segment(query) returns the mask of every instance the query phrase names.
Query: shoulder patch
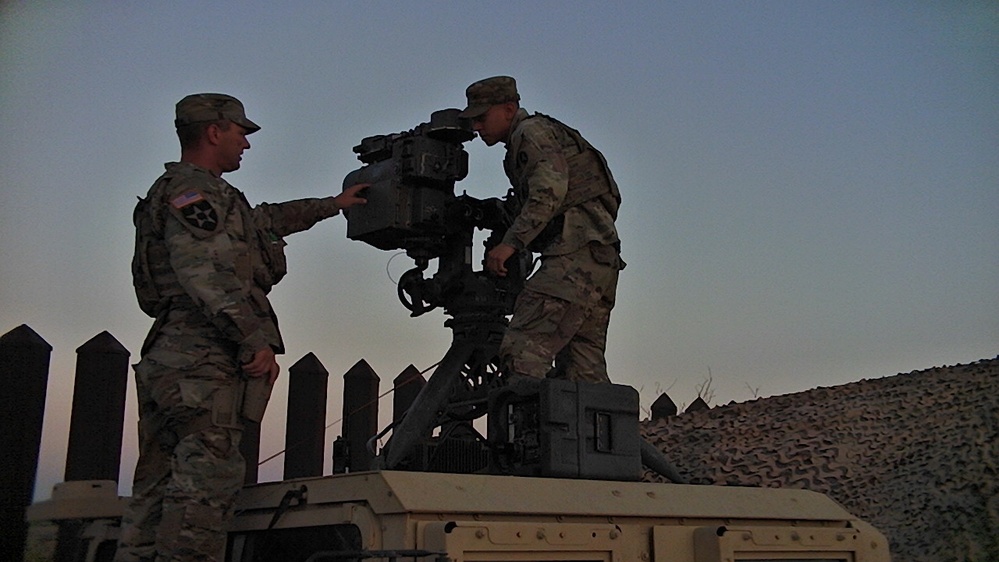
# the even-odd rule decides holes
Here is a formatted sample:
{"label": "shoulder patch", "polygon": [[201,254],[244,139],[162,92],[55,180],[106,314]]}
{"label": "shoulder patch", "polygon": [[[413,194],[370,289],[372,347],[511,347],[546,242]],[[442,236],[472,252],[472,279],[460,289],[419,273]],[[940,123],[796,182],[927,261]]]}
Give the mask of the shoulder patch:
{"label": "shoulder patch", "polygon": [[215,231],[219,224],[219,218],[214,208],[205,198],[202,193],[196,190],[189,190],[182,193],[170,201],[171,206],[178,212],[185,222],[198,229],[211,232]]}
{"label": "shoulder patch", "polygon": [[192,189],[181,194],[172,200],[171,203],[175,208],[180,209],[188,205],[196,203],[204,200],[204,196],[198,191]]}

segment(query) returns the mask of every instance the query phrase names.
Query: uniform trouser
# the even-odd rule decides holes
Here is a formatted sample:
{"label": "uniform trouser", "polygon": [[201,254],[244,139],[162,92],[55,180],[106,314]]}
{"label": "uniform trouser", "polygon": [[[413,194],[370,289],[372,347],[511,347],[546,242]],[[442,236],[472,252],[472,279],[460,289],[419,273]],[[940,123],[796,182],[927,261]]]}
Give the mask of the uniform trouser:
{"label": "uniform trouser", "polygon": [[234,381],[234,360],[202,353],[194,363],[178,369],[188,359],[185,353],[151,350],[135,368],[140,410],[139,439],[140,456],[135,471],[132,496],[123,518],[121,535],[115,560],[119,562],[150,561],[209,561],[221,559],[236,496],[244,481],[245,463],[238,449],[242,431],[235,427],[219,427],[202,421],[210,411],[214,392]]}
{"label": "uniform trouser", "polygon": [[540,268],[526,283],[515,304],[514,312],[500,347],[500,359],[507,373],[540,378],[550,376],[588,382],[608,382],[605,354],[607,332],[611,311],[615,302],[617,285],[621,263],[616,250],[611,246],[588,246],[570,254],[544,257]]}

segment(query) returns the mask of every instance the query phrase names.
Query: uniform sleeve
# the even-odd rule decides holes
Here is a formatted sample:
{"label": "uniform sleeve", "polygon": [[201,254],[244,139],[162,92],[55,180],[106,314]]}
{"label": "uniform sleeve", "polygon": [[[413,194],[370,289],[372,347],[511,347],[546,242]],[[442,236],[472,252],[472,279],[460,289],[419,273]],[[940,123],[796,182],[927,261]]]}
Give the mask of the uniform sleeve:
{"label": "uniform sleeve", "polygon": [[[513,167],[519,177],[513,178],[516,187],[526,185],[526,197],[521,203],[521,210],[504,236],[503,242],[521,250],[525,249],[544,229],[555,216],[568,191],[569,174],[567,162],[560,146],[550,128],[534,126],[524,130],[522,137],[511,142],[511,149],[516,152],[510,156],[516,159]],[[519,188],[517,193],[524,193],[523,188]]]}
{"label": "uniform sleeve", "polygon": [[[237,256],[225,227],[219,221],[202,223],[203,228],[198,228],[182,214],[172,212],[165,218],[164,239],[169,255],[170,264],[180,285],[206,317],[215,325],[225,338],[239,345],[238,359],[242,362],[247,362],[255,352],[265,348],[270,344],[263,326],[264,319],[257,316],[247,293],[236,275]],[[223,215],[217,204],[212,203],[212,209],[205,208],[210,216]]]}
{"label": "uniform sleeve", "polygon": [[309,198],[273,204],[264,202],[253,209],[254,222],[261,228],[267,230],[280,237],[307,230],[322,220],[335,216],[339,213],[339,209],[336,205],[332,196],[325,198]]}

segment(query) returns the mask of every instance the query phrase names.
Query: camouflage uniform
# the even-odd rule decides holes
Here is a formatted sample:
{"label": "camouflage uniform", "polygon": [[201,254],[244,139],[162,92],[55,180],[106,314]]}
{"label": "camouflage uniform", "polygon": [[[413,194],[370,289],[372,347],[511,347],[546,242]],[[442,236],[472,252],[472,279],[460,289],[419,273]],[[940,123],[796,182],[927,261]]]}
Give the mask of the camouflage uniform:
{"label": "camouflage uniform", "polygon": [[[549,117],[519,109],[511,122],[504,167],[521,210],[501,241],[521,251],[540,252],[542,265],[527,282],[516,303],[513,316],[500,347],[500,357],[508,372],[535,377],[553,376],[592,382],[608,382],[605,358],[606,336],[611,311],[615,303],[619,271],[624,268],[615,221],[620,203],[620,193],[602,155],[575,130]],[[483,104],[520,100],[512,77],[498,77],[473,84],[467,91],[469,106],[464,115],[481,111]]]}
{"label": "camouflage uniform", "polygon": [[239,366],[252,360],[255,351],[269,347],[282,354],[283,344],[267,294],[286,272],[283,237],[304,230],[339,212],[333,198],[300,200],[251,208],[242,193],[209,171],[184,162],[166,164],[166,170],[135,208],[136,252],[133,261],[133,278],[141,309],[156,319],[143,345],[141,360],[135,367],[139,407],[140,456],[135,472],[132,497],[124,517],[116,560],[198,561],[218,559],[222,552],[236,494],[244,481],[245,464],[239,450],[243,416],[259,422],[267,398],[251,413],[242,401],[247,384]]}

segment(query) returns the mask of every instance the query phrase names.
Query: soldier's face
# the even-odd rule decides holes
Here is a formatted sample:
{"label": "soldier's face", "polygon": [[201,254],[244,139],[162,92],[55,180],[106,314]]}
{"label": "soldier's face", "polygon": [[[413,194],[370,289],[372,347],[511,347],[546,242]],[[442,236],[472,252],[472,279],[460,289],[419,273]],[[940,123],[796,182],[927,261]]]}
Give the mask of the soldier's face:
{"label": "soldier's face", "polygon": [[238,170],[240,166],[241,156],[244,150],[249,149],[250,145],[246,137],[248,131],[241,126],[230,122],[227,129],[220,129],[218,137],[217,149],[220,170],[224,173]]}
{"label": "soldier's face", "polygon": [[509,128],[513,118],[516,113],[516,106],[512,103],[506,103],[491,106],[485,113],[472,119],[472,128],[487,146],[492,146],[501,141],[505,141],[509,133]]}

